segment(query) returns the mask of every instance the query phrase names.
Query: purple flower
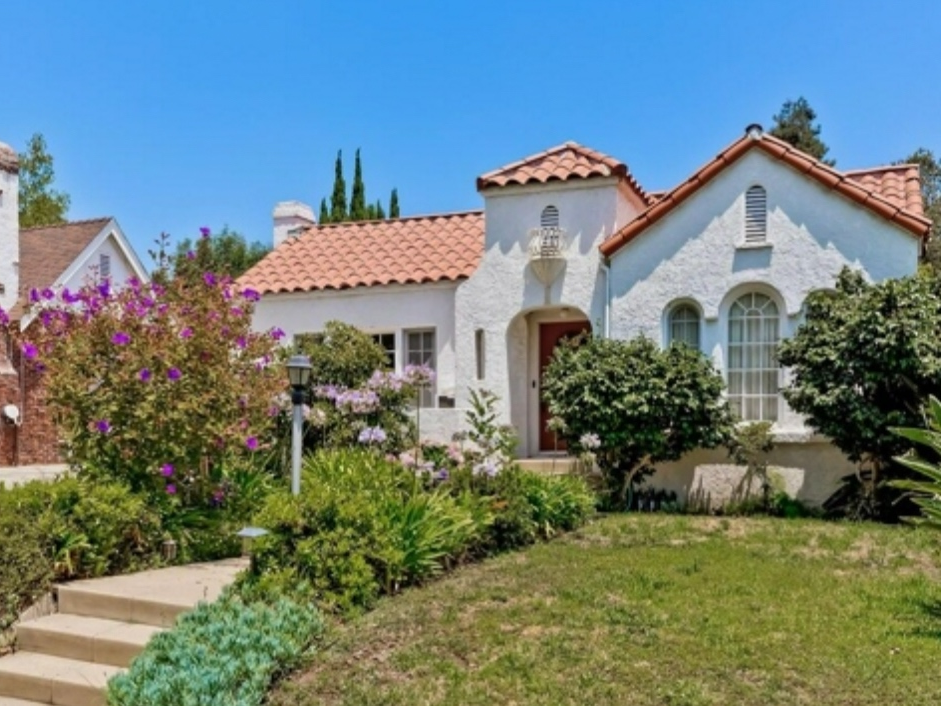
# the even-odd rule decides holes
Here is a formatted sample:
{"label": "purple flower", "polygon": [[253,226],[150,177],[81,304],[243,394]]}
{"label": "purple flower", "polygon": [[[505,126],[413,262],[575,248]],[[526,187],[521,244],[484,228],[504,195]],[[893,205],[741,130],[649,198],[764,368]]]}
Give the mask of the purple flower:
{"label": "purple flower", "polygon": [[169,380],[174,381],[179,380],[182,376],[181,371],[175,367],[171,367],[167,372],[167,376]]}
{"label": "purple flower", "polygon": [[125,345],[129,344],[131,339],[129,335],[123,332],[116,332],[111,339],[112,344],[117,345]]}
{"label": "purple flower", "polygon": [[210,227],[200,227],[201,238],[209,238],[210,236]]}
{"label": "purple flower", "polygon": [[203,274],[203,280],[207,286],[215,286],[217,281],[215,275],[211,272],[207,272]]}
{"label": "purple flower", "polygon": [[245,336],[239,336],[236,341],[237,346],[241,349],[242,349],[246,348],[247,344],[247,340]]}
{"label": "purple flower", "polygon": [[285,337],[285,332],[281,328],[277,327],[272,329],[270,333],[271,337],[275,340],[278,341]]}
{"label": "purple flower", "polygon": [[187,339],[192,337],[193,333],[191,327],[184,327],[179,334],[180,338]]}
{"label": "purple flower", "polygon": [[242,296],[247,300],[251,302],[255,302],[259,301],[261,297],[259,293],[255,290],[250,288],[245,288],[242,292]]}
{"label": "purple flower", "polygon": [[82,295],[79,293],[72,293],[68,288],[64,288],[61,295],[63,301],[70,304],[78,302],[82,299]]}
{"label": "purple flower", "polygon": [[163,465],[160,470],[162,476],[169,478],[173,475],[174,469],[173,465],[168,463]]}
{"label": "purple flower", "polygon": [[142,368],[139,373],[139,379],[143,382],[147,382],[151,379],[152,375],[151,371],[147,368]]}
{"label": "purple flower", "polygon": [[246,439],[246,445],[249,450],[254,451],[258,449],[259,443],[256,437],[252,436]]}
{"label": "purple flower", "polygon": [[35,345],[28,342],[25,342],[22,346],[21,350],[24,357],[31,360],[36,358],[38,354],[38,350]]}
{"label": "purple flower", "polygon": [[177,491],[175,484],[170,483],[165,487],[166,492],[170,495],[175,495]]}
{"label": "purple flower", "polygon": [[441,482],[447,481],[449,478],[449,471],[443,468],[436,472],[433,476],[434,480]]}
{"label": "purple flower", "polygon": [[230,311],[231,314],[238,317],[242,316],[243,312],[241,308],[237,307],[232,307]]}
{"label": "purple flower", "polygon": [[97,287],[98,292],[101,297],[107,299],[110,294],[110,282],[106,280],[106,281],[100,283]]}
{"label": "purple flower", "polygon": [[194,252],[192,250],[188,250],[190,251],[187,251],[185,257],[189,260],[194,260],[196,256]]}
{"label": "purple flower", "polygon": [[0,325],[5,325],[9,324],[10,320],[8,314],[4,311],[2,307],[0,307]]}
{"label": "purple flower", "polygon": [[40,296],[39,291],[35,288],[31,288],[29,298],[31,303],[36,303],[40,301]]}
{"label": "purple flower", "polygon": [[106,419],[100,419],[95,424],[95,428],[99,433],[106,434],[110,432],[111,428],[110,422]]}
{"label": "purple flower", "polygon": [[383,429],[377,426],[378,427],[368,427],[363,429],[358,436],[359,443],[368,444],[377,443],[375,444],[380,444],[386,440],[387,436]]}
{"label": "purple flower", "polygon": [[43,299],[50,300],[55,299],[55,293],[52,289],[47,287],[48,288],[43,289],[41,293]]}

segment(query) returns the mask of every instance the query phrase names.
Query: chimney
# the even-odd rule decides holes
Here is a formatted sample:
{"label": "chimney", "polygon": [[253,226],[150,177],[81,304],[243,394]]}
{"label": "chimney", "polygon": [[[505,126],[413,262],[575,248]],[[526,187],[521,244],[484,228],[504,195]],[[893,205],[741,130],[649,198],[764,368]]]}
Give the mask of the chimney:
{"label": "chimney", "polygon": [[273,211],[273,242],[275,249],[296,231],[304,227],[316,225],[316,219],[310,206],[304,203],[296,201],[285,201],[277,203]]}
{"label": "chimney", "polygon": [[19,293],[19,210],[18,200],[19,178],[19,166],[17,153],[7,145],[0,141],[0,307],[8,312],[17,301]]}

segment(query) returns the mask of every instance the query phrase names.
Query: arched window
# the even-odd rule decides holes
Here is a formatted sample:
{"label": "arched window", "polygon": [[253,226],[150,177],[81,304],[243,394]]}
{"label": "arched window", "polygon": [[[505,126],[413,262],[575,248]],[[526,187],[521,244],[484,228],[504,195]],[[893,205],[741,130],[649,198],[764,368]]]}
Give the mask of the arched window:
{"label": "arched window", "polygon": [[754,185],[747,190],[745,198],[745,243],[762,243],[767,241],[767,195],[765,190],[762,186]]}
{"label": "arched window", "polygon": [[779,316],[778,307],[772,299],[761,293],[749,293],[736,300],[729,310],[728,369],[729,403],[742,419],[750,421],[776,421],[778,416],[779,366],[776,355],[779,338]]}
{"label": "arched window", "polygon": [[542,211],[540,221],[540,226],[543,228],[559,228],[559,209],[553,205],[547,205]]}
{"label": "arched window", "polygon": [[672,309],[669,315],[669,343],[683,343],[697,350],[700,350],[700,317],[698,311],[691,304],[682,304]]}

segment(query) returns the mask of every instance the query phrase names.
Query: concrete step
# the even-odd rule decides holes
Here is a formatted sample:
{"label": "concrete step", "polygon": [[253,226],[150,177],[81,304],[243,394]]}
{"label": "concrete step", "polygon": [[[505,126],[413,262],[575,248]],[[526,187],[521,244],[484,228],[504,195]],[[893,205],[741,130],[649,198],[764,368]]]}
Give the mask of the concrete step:
{"label": "concrete step", "polygon": [[517,459],[516,463],[524,470],[540,473],[549,474],[564,474],[570,472],[575,469],[577,461],[576,457],[562,456],[553,456],[549,457],[542,457],[522,459]]}
{"label": "concrete step", "polygon": [[54,704],[58,706],[106,706],[105,689],[109,678],[125,670],[111,665],[97,664],[37,653],[22,651],[0,659],[0,696],[29,700],[45,704]]}
{"label": "concrete step", "polygon": [[63,613],[171,628],[178,615],[192,609],[201,601],[213,601],[247,564],[242,558],[224,561],[167,568],[106,578],[71,582],[57,588],[59,611]]}
{"label": "concrete step", "polygon": [[41,702],[30,701],[9,697],[0,696],[0,706],[42,706]]}
{"label": "concrete step", "polygon": [[20,624],[17,628],[17,643],[20,650],[121,667],[126,667],[135,656],[140,653],[151,637],[163,629],[150,625],[128,623],[107,619],[60,613]]}

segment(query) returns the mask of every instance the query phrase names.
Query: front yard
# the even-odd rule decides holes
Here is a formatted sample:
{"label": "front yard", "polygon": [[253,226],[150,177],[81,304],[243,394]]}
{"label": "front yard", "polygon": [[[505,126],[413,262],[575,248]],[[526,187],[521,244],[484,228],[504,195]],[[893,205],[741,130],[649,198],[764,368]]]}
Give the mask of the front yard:
{"label": "front yard", "polygon": [[630,515],[608,517],[550,544],[464,568],[439,582],[382,601],[375,611],[332,632],[330,647],[318,654],[308,671],[282,684],[270,698],[274,706],[472,704],[654,704],[698,706],[708,704],[933,704],[941,701],[941,557],[938,534],[905,527],[759,519]]}

